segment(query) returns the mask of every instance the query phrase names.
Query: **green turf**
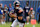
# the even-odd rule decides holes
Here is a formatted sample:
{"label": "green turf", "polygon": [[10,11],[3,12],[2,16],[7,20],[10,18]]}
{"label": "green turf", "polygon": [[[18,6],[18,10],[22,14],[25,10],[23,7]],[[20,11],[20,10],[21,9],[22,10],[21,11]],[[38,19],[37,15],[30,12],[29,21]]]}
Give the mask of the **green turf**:
{"label": "green turf", "polygon": [[[8,24],[2,24],[4,25],[0,24],[0,27],[10,27],[11,23],[6,23]],[[28,24],[28,26],[26,23],[24,27],[33,27],[33,25],[32,24]],[[35,27],[40,27],[40,24],[36,24]],[[18,25],[17,27],[19,27]]]}

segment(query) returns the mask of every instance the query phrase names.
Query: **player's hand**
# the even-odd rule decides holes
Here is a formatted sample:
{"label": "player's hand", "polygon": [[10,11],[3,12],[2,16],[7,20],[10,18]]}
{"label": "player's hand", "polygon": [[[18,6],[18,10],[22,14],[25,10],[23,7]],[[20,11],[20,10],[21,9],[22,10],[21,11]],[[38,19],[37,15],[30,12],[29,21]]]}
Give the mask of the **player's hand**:
{"label": "player's hand", "polygon": [[9,14],[9,15],[12,19],[13,17],[16,18],[18,17],[14,15],[16,14]]}
{"label": "player's hand", "polygon": [[19,12],[18,10],[19,13],[24,12],[20,10]]}

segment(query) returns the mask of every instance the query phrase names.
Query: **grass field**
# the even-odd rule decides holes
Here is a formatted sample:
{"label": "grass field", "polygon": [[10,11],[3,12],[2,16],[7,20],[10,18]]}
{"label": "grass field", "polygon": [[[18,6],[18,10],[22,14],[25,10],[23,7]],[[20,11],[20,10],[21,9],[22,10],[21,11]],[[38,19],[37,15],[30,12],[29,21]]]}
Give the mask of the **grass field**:
{"label": "grass field", "polygon": [[[7,23],[5,24],[1,25],[3,24],[0,24],[0,27],[10,27],[11,23]],[[32,24],[28,24],[28,26],[26,23],[24,27],[33,27],[33,25]],[[36,24],[35,27],[40,27],[40,24]],[[17,27],[19,27],[18,25]]]}

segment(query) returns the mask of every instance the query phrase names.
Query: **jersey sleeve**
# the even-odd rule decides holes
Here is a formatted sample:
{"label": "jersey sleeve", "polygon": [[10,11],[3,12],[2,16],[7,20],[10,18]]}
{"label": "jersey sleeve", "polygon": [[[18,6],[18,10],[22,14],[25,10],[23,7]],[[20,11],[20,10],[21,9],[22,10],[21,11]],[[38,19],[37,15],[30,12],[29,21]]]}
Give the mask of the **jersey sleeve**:
{"label": "jersey sleeve", "polygon": [[23,11],[22,7],[21,9],[20,7],[19,10]]}

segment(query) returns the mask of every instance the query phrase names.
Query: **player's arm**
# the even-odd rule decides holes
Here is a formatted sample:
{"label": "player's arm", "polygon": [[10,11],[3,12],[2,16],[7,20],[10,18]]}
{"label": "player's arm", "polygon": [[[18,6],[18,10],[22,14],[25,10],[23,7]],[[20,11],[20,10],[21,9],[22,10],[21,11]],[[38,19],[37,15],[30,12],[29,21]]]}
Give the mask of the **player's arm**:
{"label": "player's arm", "polygon": [[18,17],[14,14],[16,13],[10,13],[9,16],[12,17],[16,18]]}
{"label": "player's arm", "polygon": [[16,18],[18,17],[14,15],[16,14],[11,14],[8,16]]}
{"label": "player's arm", "polygon": [[29,10],[28,15],[30,15],[30,11]]}
{"label": "player's arm", "polygon": [[11,18],[12,17],[16,18],[18,17],[14,15],[16,14],[12,14]]}
{"label": "player's arm", "polygon": [[23,12],[23,9],[21,9],[18,11],[19,13]]}

